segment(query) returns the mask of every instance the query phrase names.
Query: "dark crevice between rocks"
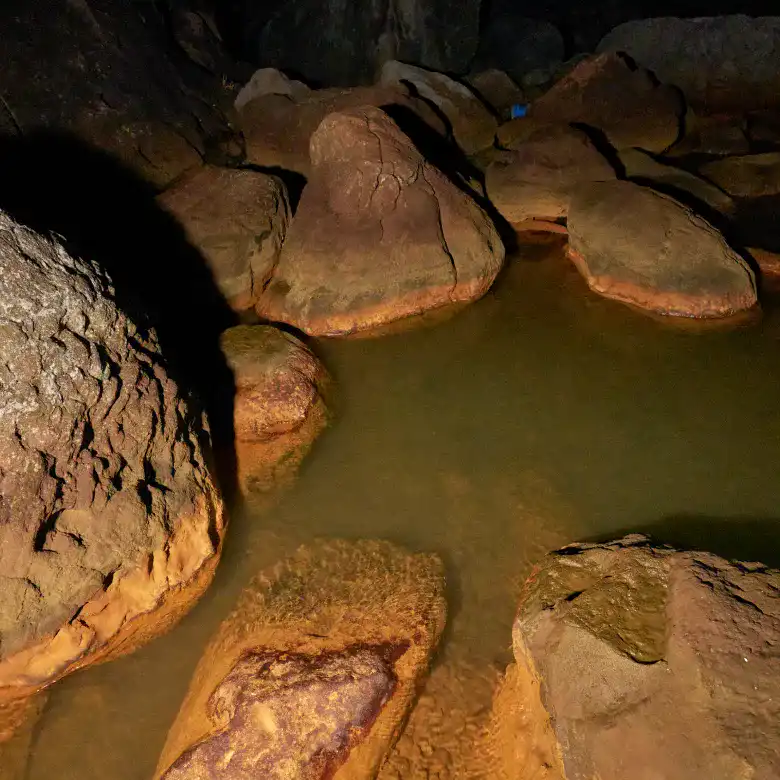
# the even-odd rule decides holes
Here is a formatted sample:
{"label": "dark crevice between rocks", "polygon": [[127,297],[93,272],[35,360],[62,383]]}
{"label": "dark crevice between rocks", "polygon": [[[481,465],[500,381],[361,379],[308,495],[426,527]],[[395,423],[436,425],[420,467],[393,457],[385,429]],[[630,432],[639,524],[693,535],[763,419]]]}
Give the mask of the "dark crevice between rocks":
{"label": "dark crevice between rocks", "polygon": [[170,377],[195,399],[187,423],[204,438],[208,436],[199,423],[201,406],[208,416],[215,457],[211,465],[227,500],[237,498],[233,419],[234,380],[219,347],[219,334],[237,320],[218,290],[203,257],[187,241],[183,228],[155,203],[155,189],[114,158],[68,134],[41,130],[20,137],[0,137],[0,207],[21,223],[43,234],[55,233],[62,237],[68,252],[94,262],[108,274],[114,287],[117,304],[143,332],[154,328]]}
{"label": "dark crevice between rocks", "polygon": [[288,195],[291,212],[294,215],[297,210],[298,205],[304,189],[307,183],[307,178],[299,172],[277,166],[261,166],[249,163],[238,166],[240,169],[253,171],[274,176],[281,180],[285,186]]}

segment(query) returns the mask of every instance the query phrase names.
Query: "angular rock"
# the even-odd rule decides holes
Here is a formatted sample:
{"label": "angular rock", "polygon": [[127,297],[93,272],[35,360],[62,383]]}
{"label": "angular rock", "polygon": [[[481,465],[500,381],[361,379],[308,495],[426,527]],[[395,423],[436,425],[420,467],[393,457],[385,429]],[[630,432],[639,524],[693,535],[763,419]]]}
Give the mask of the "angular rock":
{"label": "angular rock", "polygon": [[290,206],[284,184],[275,177],[247,169],[231,169],[206,166],[181,180],[157,198],[158,204],[180,222],[191,245],[198,249],[212,273],[215,283],[232,309],[238,312],[253,309],[278,260],[290,218]]}
{"label": "angular rock", "polygon": [[730,157],[708,163],[698,168],[702,174],[734,197],[747,198],[755,198],[780,194],[780,152],[767,152],[769,153]]}
{"label": "angular rock", "polygon": [[0,707],[25,697],[75,669],[134,649],[173,624],[192,604],[209,584],[219,555],[224,528],[223,507],[208,465],[208,437],[203,416],[169,376],[153,332],[141,332],[116,305],[110,283],[93,264],[70,257],[56,240],[42,236],[1,215],[0,220],[0,556]]}
{"label": "angular rock", "polygon": [[780,572],[755,564],[732,563],[707,552],[681,552],[653,545],[644,537],[633,536],[608,544],[575,544],[549,556],[534,572],[525,586],[513,632],[514,653],[519,672],[537,682],[536,689],[549,719],[568,780],[644,778],[731,780],[736,777],[773,778],[780,768],[776,724],[780,711]]}
{"label": "angular rock", "polygon": [[269,320],[289,323],[311,335],[343,335],[369,330],[436,309],[475,300],[485,294],[503,264],[504,250],[496,229],[482,209],[421,156],[409,140],[381,110],[368,107],[329,115],[311,138],[312,173],[294,218],[274,276],[256,310]]}
{"label": "angular rock", "polygon": [[162,188],[186,170],[201,164],[204,157],[221,147],[225,154],[240,154],[240,145],[232,142],[238,136],[226,114],[232,99],[218,79],[184,58],[171,43],[162,11],[153,3],[115,3],[108,0],[83,0],[79,2],[10,0],[2,4],[0,56],[4,65],[0,74],[0,130],[8,134],[26,135],[38,129],[73,133],[86,142],[114,154],[151,183]]}
{"label": "angular rock", "polygon": [[489,106],[493,108],[497,115],[504,118],[510,118],[512,106],[518,104],[525,104],[526,100],[522,89],[503,71],[495,69],[489,69],[472,74],[465,79],[472,88]]}
{"label": "angular rock", "polygon": [[328,412],[324,398],[330,381],[323,366],[305,345],[292,335],[269,326],[237,326],[224,332],[221,338],[221,347],[235,380],[234,425],[239,483],[244,493],[279,487],[291,479],[315,439],[328,423]]}
{"label": "angular rock", "polygon": [[750,309],[757,304],[755,278],[745,260],[729,247],[722,235],[704,219],[670,197],[626,181],[582,185],[571,197],[568,221],[570,256],[592,290],[605,296],[660,314],[700,318],[727,317]]}
{"label": "angular rock", "polygon": [[721,156],[747,154],[750,150],[750,144],[746,134],[746,123],[744,117],[739,115],[716,115],[696,116],[690,108],[685,115],[685,134],[673,147],[666,152],[669,156],[681,157],[686,155],[701,154]]}
{"label": "angular rock", "polygon": [[264,68],[256,71],[251,78],[242,88],[235,99],[234,106],[239,111],[252,100],[268,95],[287,95],[294,99],[299,99],[307,97],[312,90],[302,82],[288,78],[285,74],[274,68]]}
{"label": "angular rock", "polygon": [[299,550],[294,556],[259,576],[244,594],[205,651],[159,760],[156,778],[170,780],[199,777],[243,778],[257,775],[270,780],[374,777],[387,753],[400,734],[445,623],[444,582],[440,560],[432,555],[412,555],[385,542],[319,542]]}
{"label": "angular rock", "polygon": [[632,21],[619,25],[602,39],[598,46],[598,52],[625,52],[640,64],[653,71],[660,80],[681,89],[689,102],[713,112],[721,110],[746,110],[777,106],[780,94],[780,16],[755,17],[732,15],[684,19],[673,17],[660,17]]}
{"label": "angular rock", "polygon": [[615,148],[639,147],[650,151],[661,152],[676,142],[680,134],[684,105],[678,92],[670,87],[659,85],[648,71],[636,67],[623,56],[616,54],[602,54],[579,63],[551,89],[531,105],[530,113],[537,121],[579,123],[601,130]]}
{"label": "angular rock", "polygon": [[412,97],[419,97],[433,106],[445,117],[458,144],[465,153],[471,154],[491,146],[499,123],[485,105],[469,87],[442,73],[428,70],[394,60],[390,60],[382,66],[379,85],[390,88],[408,88]]}
{"label": "angular rock", "polygon": [[489,165],[486,172],[486,186],[488,197],[504,218],[512,224],[534,219],[555,219],[567,216],[572,191],[580,184],[597,181],[608,181],[615,178],[615,171],[608,161],[596,148],[585,133],[564,125],[543,126],[534,124],[527,125],[529,132]]}

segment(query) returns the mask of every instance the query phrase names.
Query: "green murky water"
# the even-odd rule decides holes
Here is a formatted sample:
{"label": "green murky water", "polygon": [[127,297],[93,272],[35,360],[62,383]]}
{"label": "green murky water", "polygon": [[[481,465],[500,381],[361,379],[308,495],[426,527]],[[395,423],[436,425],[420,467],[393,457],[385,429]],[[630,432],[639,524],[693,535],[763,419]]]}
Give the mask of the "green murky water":
{"label": "green murky water", "polygon": [[201,649],[247,580],[258,570],[312,536],[383,537],[417,550],[440,552],[449,569],[451,618],[441,663],[454,659],[494,666],[507,662],[516,590],[533,562],[549,549],[572,540],[636,530],[653,531],[666,540],[703,546],[728,554],[780,563],[780,312],[770,309],[760,323],[734,330],[702,332],[671,327],[591,295],[557,251],[535,247],[514,258],[490,294],[448,322],[430,328],[380,339],[315,344],[340,386],[339,420],[317,444],[294,487],[272,511],[248,511],[234,522],[216,582],[202,602],[174,631],[131,657],[74,675],[56,686],[35,736],[32,759],[24,780],[148,780]]}

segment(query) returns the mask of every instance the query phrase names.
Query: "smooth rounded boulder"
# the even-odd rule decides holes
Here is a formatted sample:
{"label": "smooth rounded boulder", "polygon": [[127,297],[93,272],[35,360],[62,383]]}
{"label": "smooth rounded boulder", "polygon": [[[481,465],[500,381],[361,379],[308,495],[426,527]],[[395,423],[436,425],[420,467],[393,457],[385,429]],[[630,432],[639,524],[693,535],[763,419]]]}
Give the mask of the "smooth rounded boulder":
{"label": "smooth rounded boulder", "polygon": [[155,776],[156,780],[193,780],[209,777],[238,780],[250,777],[278,780],[291,778],[357,780],[375,776],[401,732],[425,676],[445,623],[444,577],[440,560],[434,555],[411,554],[384,541],[323,541],[304,546],[294,556],[261,573],[242,595],[234,612],[223,622],[195,670],[186,699],[168,735]]}
{"label": "smooth rounded boulder", "polygon": [[237,312],[250,310],[254,307],[278,260],[290,218],[290,207],[286,188],[279,178],[248,169],[231,169],[212,166],[207,166],[182,179],[158,197],[157,202],[180,223],[190,244],[199,251],[211,272],[216,286],[232,309]]}
{"label": "smooth rounded boulder", "polygon": [[94,264],[70,256],[56,239],[42,236],[0,213],[0,507],[0,711],[40,689],[76,669],[132,650],[166,629],[186,611],[210,583],[219,556],[225,523],[222,502],[211,473],[209,437],[202,412],[170,376],[153,331],[141,331],[118,307],[110,282]]}
{"label": "smooth rounded boulder", "polygon": [[572,195],[568,217],[569,255],[591,289],[607,297],[659,314],[696,318],[723,318],[749,310],[757,305],[756,281],[748,263],[730,247],[719,231],[689,208],[666,195],[627,181],[583,185]]}
{"label": "smooth rounded boulder", "polygon": [[504,262],[504,248],[494,225],[476,202],[428,163],[389,117],[377,108],[366,107],[329,115],[311,138],[312,173],[301,199],[271,281],[256,310],[270,321],[288,323],[313,336],[340,336],[373,330],[426,312],[476,300],[488,290]]}
{"label": "smooth rounded boulder", "polygon": [[780,195],[780,152],[766,152],[768,153],[727,157],[707,163],[699,168],[701,174],[735,197],[744,198],[755,198]]}

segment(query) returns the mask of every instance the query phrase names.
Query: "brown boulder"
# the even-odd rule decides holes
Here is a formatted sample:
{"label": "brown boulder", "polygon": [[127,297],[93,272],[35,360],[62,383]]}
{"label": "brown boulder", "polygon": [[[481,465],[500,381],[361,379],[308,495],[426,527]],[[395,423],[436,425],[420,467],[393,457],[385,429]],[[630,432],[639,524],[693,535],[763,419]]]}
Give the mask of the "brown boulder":
{"label": "brown boulder", "polygon": [[440,561],[432,555],[411,555],[385,542],[358,542],[322,542],[300,549],[296,555],[259,576],[242,596],[235,611],[224,622],[202,657],[159,761],[156,778],[168,780],[211,776],[216,770],[225,780],[251,776],[275,779],[324,780],[333,776],[346,780],[373,777],[400,734],[445,622],[444,583]]}
{"label": "brown boulder", "polygon": [[706,552],[683,552],[651,545],[645,537],[632,536],[613,543],[572,545],[550,555],[533,573],[524,588],[513,632],[514,652],[519,674],[537,683],[525,707],[532,712],[535,692],[551,722],[559,759],[569,780],[626,780],[707,778],[725,780],[741,777],[769,780],[780,772],[780,751],[776,725],[780,712],[780,573],[757,564],[732,563]]}
{"label": "brown boulder", "polygon": [[747,263],[729,247],[722,235],[711,225],[684,205],[665,195],[626,181],[582,185],[572,196],[568,220],[570,256],[592,290],[605,296],[660,314],[700,318],[726,317],[752,308],[757,304],[755,279]]}
{"label": "brown boulder", "polygon": [[503,217],[513,224],[535,219],[555,219],[567,216],[572,191],[580,184],[597,181],[608,181],[615,178],[615,170],[596,148],[585,133],[564,125],[534,127],[527,136],[496,157],[486,170],[486,186],[488,197]]}
{"label": "brown boulder", "polygon": [[0,707],[9,706],[75,669],[129,651],[166,629],[187,610],[209,583],[218,558],[224,526],[223,508],[207,463],[207,434],[203,417],[169,376],[153,332],[140,331],[117,306],[108,280],[92,264],[70,257],[61,245],[0,215],[0,592]]}
{"label": "brown boulder", "polygon": [[221,338],[221,348],[235,379],[234,426],[239,485],[245,493],[279,487],[291,479],[315,439],[327,425],[328,413],[324,398],[330,380],[323,366],[305,345],[292,335],[269,326],[237,326],[224,332]]}
{"label": "brown boulder", "polygon": [[344,335],[372,329],[431,310],[474,300],[485,294],[503,264],[504,249],[493,223],[476,203],[423,158],[397,126],[380,109],[365,107],[328,116],[311,139],[312,175],[302,197],[271,282],[258,307],[258,313],[272,321],[287,322],[312,335]]}
{"label": "brown boulder", "polygon": [[657,84],[649,71],[637,67],[620,54],[603,54],[582,61],[531,106],[530,115],[539,121],[550,122],[581,123],[601,130],[615,148],[638,147],[651,151],[660,152],[671,146],[678,138],[685,106],[678,92],[672,88]]}
{"label": "brown boulder", "polygon": [[734,197],[747,198],[755,198],[780,194],[780,152],[766,152],[768,153],[729,157],[704,164],[699,170],[702,174]]}
{"label": "brown boulder", "polygon": [[496,69],[488,69],[468,76],[466,80],[469,85],[495,111],[498,116],[508,118],[511,114],[512,105],[527,103],[523,90],[504,71]]}
{"label": "brown boulder", "polygon": [[220,291],[233,310],[238,312],[253,309],[277,262],[290,218],[290,208],[284,184],[277,178],[247,169],[231,169],[206,166],[181,180],[158,197],[158,203],[178,220],[184,229],[190,244],[199,250],[206,262]]}

